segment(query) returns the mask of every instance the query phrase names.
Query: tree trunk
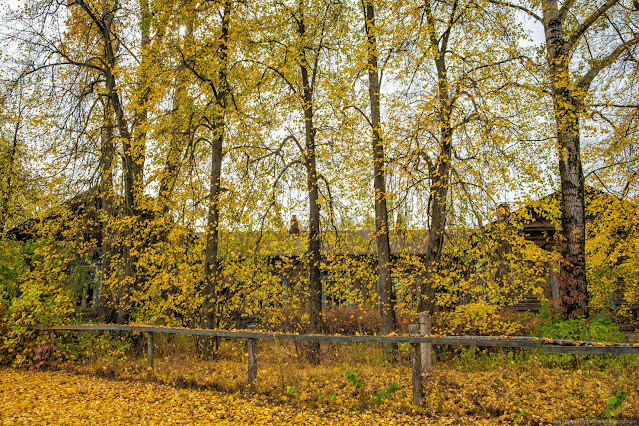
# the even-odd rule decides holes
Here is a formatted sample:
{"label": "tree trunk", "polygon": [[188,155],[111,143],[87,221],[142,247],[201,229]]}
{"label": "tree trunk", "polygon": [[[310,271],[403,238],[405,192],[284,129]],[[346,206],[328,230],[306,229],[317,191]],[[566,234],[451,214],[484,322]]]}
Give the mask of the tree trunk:
{"label": "tree trunk", "polygon": [[545,30],[548,63],[551,82],[552,97],[556,123],[559,154],[559,166],[561,186],[562,236],[560,247],[562,259],[559,280],[560,301],[564,316],[568,318],[586,314],[588,297],[587,292],[585,254],[585,218],[584,179],[580,155],[579,117],[582,108],[580,99],[576,96],[570,73],[568,47],[563,34],[563,20],[558,12],[556,2],[552,1],[544,5],[543,21]]}
{"label": "tree trunk", "polygon": [[191,102],[187,90],[188,81],[185,74],[185,70],[180,68],[177,72],[175,92],[173,96],[173,113],[171,134],[169,142],[169,146],[160,180],[158,195],[161,212],[165,215],[169,213],[171,193],[177,179],[181,164],[181,157],[185,146],[187,146],[190,135],[189,117],[185,116],[188,110],[188,106]]}
{"label": "tree trunk", "polygon": [[131,192],[134,200],[132,205],[139,209],[142,203],[144,179],[143,173],[145,160],[146,145],[148,121],[148,106],[150,91],[148,79],[148,70],[150,66],[150,30],[152,17],[150,12],[148,0],[139,0],[141,15],[139,24],[140,30],[140,65],[138,74],[137,89],[137,102],[135,114],[132,125],[134,136],[128,150],[125,150],[125,159],[130,165]]}
{"label": "tree trunk", "polygon": [[[128,322],[133,304],[131,297],[132,293],[141,288],[143,279],[137,265],[140,257],[139,251],[150,242],[142,240],[142,227],[146,225],[142,221],[141,213],[143,208],[142,203],[144,179],[143,173],[144,167],[147,129],[149,88],[146,76],[148,65],[148,53],[150,41],[150,22],[151,16],[147,0],[140,0],[141,15],[140,20],[140,43],[141,57],[137,85],[137,103],[131,127],[131,133],[121,104],[119,95],[114,86],[111,92],[116,100],[112,101],[115,109],[118,126],[123,145],[123,161],[125,208],[125,216],[130,216],[132,220],[126,221],[127,228],[123,230],[127,235],[121,235],[124,268],[119,307],[117,315],[117,322],[121,324]],[[115,55],[110,63],[115,66]],[[109,36],[109,46],[112,40]],[[114,84],[116,79],[112,78]]]}
{"label": "tree trunk", "polygon": [[220,180],[221,176],[223,137],[224,131],[223,126],[223,122],[219,122],[215,130],[217,134],[212,141],[211,154],[211,168],[209,184],[209,207],[207,216],[206,248],[204,269],[205,279],[205,294],[204,317],[204,324],[206,328],[215,328],[217,325],[216,316],[217,306],[218,262],[219,218]]}
{"label": "tree trunk", "polygon": [[[172,111],[170,123],[168,148],[160,178],[157,201],[157,206],[160,217],[156,219],[156,233],[158,242],[167,242],[173,225],[171,214],[172,195],[181,167],[182,155],[191,138],[192,100],[187,90],[189,82],[188,70],[182,63],[177,67],[172,102]],[[193,17],[186,24],[187,30],[184,38],[183,49],[192,42],[193,26]]]}
{"label": "tree trunk", "polygon": [[380,86],[377,57],[378,53],[376,39],[375,12],[374,7],[371,1],[367,1],[365,5],[365,29],[367,37],[367,54],[372,133],[373,133],[372,142],[374,176],[375,231],[378,263],[379,297],[379,306],[381,322],[381,334],[389,334],[396,330],[395,305],[395,294],[392,284],[390,269],[390,252],[389,233],[385,171],[385,158],[383,141],[381,135],[380,100]]}
{"label": "tree trunk", "polygon": [[[205,281],[203,309],[203,322],[205,328],[216,328],[219,324],[219,302],[218,298],[220,275],[218,260],[220,184],[223,155],[223,146],[225,119],[229,91],[227,78],[228,66],[229,31],[231,10],[231,1],[225,1],[224,6],[220,42],[221,46],[219,60],[221,64],[218,79],[218,88],[215,101],[216,105],[212,122],[213,137],[211,151],[211,168],[209,194],[209,207],[207,216],[206,237],[206,248],[204,269]],[[211,357],[218,341],[205,338],[204,345],[204,357]]]}
{"label": "tree trunk", "polygon": [[[131,155],[132,137],[117,87],[115,76],[112,71],[116,66],[116,54],[113,47],[111,32],[111,19],[106,17],[100,21],[104,45],[105,73],[105,80],[108,97],[115,116],[115,124],[123,144],[124,204],[124,216],[134,216],[138,213],[134,202],[140,198],[134,194],[142,190],[134,184],[135,167],[133,158]],[[120,235],[123,263],[123,274],[121,278],[117,298],[116,322],[122,324],[127,323],[131,310],[131,289],[135,282],[137,256],[133,247],[133,237],[129,235]],[[120,230],[125,233],[130,234],[131,229]],[[130,223],[138,222],[135,217]]]}
{"label": "tree trunk", "polygon": [[9,205],[12,201],[14,190],[14,178],[17,177],[15,168],[17,163],[19,134],[22,118],[22,111],[20,111],[14,128],[12,142],[8,157],[6,169],[4,172],[6,180],[6,188],[0,188],[0,234],[3,234],[7,223],[12,214]]}
{"label": "tree trunk", "polygon": [[425,3],[428,27],[438,77],[437,108],[437,113],[439,121],[439,152],[430,177],[431,181],[430,190],[430,210],[431,218],[424,261],[425,275],[421,285],[421,293],[418,306],[418,312],[426,312],[433,315],[435,310],[435,282],[433,275],[441,257],[444,239],[448,202],[448,195],[451,165],[452,140],[453,130],[451,120],[453,104],[450,95],[445,55],[447,51],[447,36],[442,36],[441,47],[438,40],[435,36],[436,25],[429,0]]}
{"label": "tree trunk", "polygon": [[[112,279],[113,270],[111,262],[112,258],[116,257],[115,248],[112,241],[113,225],[113,221],[116,217],[115,198],[115,194],[113,186],[113,161],[115,156],[113,111],[108,98],[104,105],[104,111],[103,126],[101,134],[100,157],[100,181],[99,196],[103,219],[100,225],[102,245],[101,266],[101,281]],[[100,300],[95,300],[95,309],[100,309]]]}
{"label": "tree trunk", "polygon": [[431,178],[431,193],[430,197],[431,217],[424,263],[425,269],[425,276],[422,282],[421,296],[418,307],[418,312],[426,312],[433,315],[435,310],[435,282],[433,275],[441,257],[444,240],[447,211],[450,168],[452,141],[452,129],[450,119],[450,108],[447,95],[446,80],[440,80],[439,88],[440,96],[440,129],[441,135],[440,150],[435,169],[435,174]]}
{"label": "tree trunk", "polygon": [[[302,99],[305,124],[305,154],[307,178],[307,189],[309,197],[309,234],[308,238],[309,274],[309,332],[313,334],[319,333],[323,330],[322,311],[322,286],[320,265],[321,261],[320,250],[320,211],[316,157],[313,100],[313,89],[310,82],[308,63],[305,58],[305,53],[302,49],[299,59],[299,63],[302,82]],[[309,362],[316,365],[320,363],[320,347],[319,342],[309,342],[309,350],[308,354]],[[301,2],[300,11],[301,17],[298,23],[298,32],[300,39],[304,40],[306,31]]]}
{"label": "tree trunk", "polygon": [[563,153],[560,162],[561,190],[562,232],[562,242],[560,246],[560,250],[562,257],[559,282],[562,308],[566,317],[570,318],[586,314],[588,297],[586,275],[585,248],[585,217],[584,178],[580,159],[578,134],[561,132],[558,136],[559,146]]}

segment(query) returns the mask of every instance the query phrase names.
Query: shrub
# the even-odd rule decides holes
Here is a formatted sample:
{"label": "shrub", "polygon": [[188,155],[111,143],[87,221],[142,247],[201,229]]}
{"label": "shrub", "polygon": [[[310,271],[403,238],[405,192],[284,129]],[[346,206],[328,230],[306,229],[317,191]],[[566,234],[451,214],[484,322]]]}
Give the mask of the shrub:
{"label": "shrub", "polygon": [[454,311],[442,313],[435,321],[434,332],[441,334],[454,335],[514,335],[518,333],[522,327],[521,323],[517,321],[517,317],[500,311],[498,306],[483,302],[477,302],[469,304],[457,306]]}
{"label": "shrub", "polygon": [[[365,309],[357,307],[339,306],[323,308],[324,332],[328,334],[334,334],[353,335],[358,334],[371,335],[380,333],[380,318],[378,309]],[[285,332],[304,332],[309,319],[305,310],[295,306],[286,308],[271,309],[268,317],[262,318],[262,325],[268,329]],[[404,332],[408,331],[408,324],[416,322],[408,313],[398,312],[396,316],[398,330]]]}
{"label": "shrub", "polygon": [[[540,316],[542,320],[532,335],[538,337],[570,340],[604,342],[626,342],[625,336],[610,318],[602,316],[592,319],[579,318],[567,320],[563,320],[548,314],[548,310],[543,310]],[[631,355],[605,355],[541,354],[539,359],[547,366],[569,367],[583,364],[587,366],[606,367],[620,367],[629,363],[636,362],[639,357]]]}
{"label": "shrub", "polygon": [[37,331],[26,328],[29,326],[50,325],[63,323],[74,310],[67,287],[67,276],[65,272],[68,258],[65,248],[55,244],[39,243],[20,244],[13,241],[0,240],[0,364],[10,364],[16,366],[23,366],[40,363],[51,355],[45,347],[37,343]]}
{"label": "shrub", "polygon": [[587,320],[582,317],[574,319],[560,321],[551,319],[542,320],[538,328],[534,331],[533,336],[558,339],[589,341],[612,342],[624,342],[625,338],[624,334],[620,332],[618,327],[610,318],[601,316],[595,319]]}
{"label": "shrub", "polygon": [[367,310],[353,307],[342,307],[338,306],[327,309],[323,312],[326,333],[333,334],[343,334],[347,335],[362,334],[375,334],[380,332],[380,319],[378,310],[371,309]]}
{"label": "shrub", "polygon": [[21,296],[11,300],[5,315],[0,320],[0,328],[5,329],[0,342],[0,364],[10,364],[14,366],[24,366],[34,362],[37,353],[36,331],[26,328],[29,326],[61,324],[73,310],[71,302],[61,294],[50,296],[45,295],[36,288],[29,288]]}

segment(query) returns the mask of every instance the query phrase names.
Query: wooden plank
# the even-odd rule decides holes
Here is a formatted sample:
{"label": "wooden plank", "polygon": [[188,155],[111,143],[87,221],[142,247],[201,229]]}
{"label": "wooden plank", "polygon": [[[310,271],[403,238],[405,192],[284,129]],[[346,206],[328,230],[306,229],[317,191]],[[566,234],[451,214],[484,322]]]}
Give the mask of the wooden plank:
{"label": "wooden plank", "polygon": [[152,332],[147,332],[147,366],[151,368],[152,370],[154,367],[154,356],[153,352],[154,346],[153,339],[154,341],[154,333]]}
{"label": "wooden plank", "polygon": [[485,347],[520,347],[537,348],[542,347],[542,342],[538,341],[497,340],[488,340],[490,339],[482,340],[459,339],[453,338],[441,338],[439,339],[431,339],[433,344],[450,345],[472,346]]}
{"label": "wooden plank", "polygon": [[254,379],[255,381],[257,374],[257,363],[256,359],[257,345],[257,339],[247,339],[248,361],[248,386],[250,393],[255,391]]}
{"label": "wooden plank", "polygon": [[340,342],[349,343],[364,342],[387,343],[410,343],[448,345],[499,347],[544,347],[553,353],[561,353],[559,348],[574,348],[573,353],[639,353],[639,347],[631,344],[603,344],[596,342],[580,342],[556,339],[542,339],[520,336],[507,337],[473,336],[392,336],[354,335],[349,336],[331,335],[304,335],[267,332],[194,329],[148,326],[112,325],[84,325],[66,325],[46,327],[28,327],[32,329],[47,330],[92,330],[115,331],[146,332],[183,334],[209,336],[229,338],[263,339],[278,340]]}
{"label": "wooden plank", "polygon": [[[257,339],[247,339],[248,363],[248,388],[251,393],[255,393],[255,387],[254,382],[256,378],[257,374],[257,363],[256,359],[257,345]],[[252,324],[247,327],[250,329],[255,329],[257,325]]]}
{"label": "wooden plank", "polygon": [[[422,373],[426,375],[430,373],[431,369],[432,361],[432,344],[425,343],[421,343],[420,346],[421,359],[421,363]],[[430,335],[432,331],[432,322],[431,315],[425,312],[420,312],[419,317],[420,335]]]}
{"label": "wooden plank", "polygon": [[52,354],[55,354],[55,333],[53,330],[49,330],[49,337],[51,345],[52,350]]}
{"label": "wooden plank", "polygon": [[[80,325],[60,325],[45,327],[41,327],[45,329],[56,330],[89,330],[112,331],[133,331],[134,326],[122,325],[111,325],[113,324],[105,325],[99,325],[84,324]],[[139,328],[145,328],[144,326]],[[146,331],[144,330],[138,330],[141,331]]]}
{"label": "wooden plank", "polygon": [[546,353],[551,353],[594,354],[639,354],[639,346],[627,346],[623,347],[613,346],[543,346],[542,351]]}
{"label": "wooden plank", "polygon": [[[421,405],[423,398],[422,375],[422,371],[420,349],[420,344],[412,342],[410,352],[412,368],[412,404],[417,406]],[[419,324],[412,324],[408,326],[410,335],[416,335],[419,330]]]}
{"label": "wooden plank", "polygon": [[305,335],[265,332],[229,331],[220,330],[190,329],[163,327],[136,326],[116,325],[64,325],[62,326],[41,327],[37,328],[56,330],[92,330],[113,331],[152,332],[212,336],[227,338],[245,338],[301,341],[348,342],[404,343],[423,343],[451,345],[497,346],[508,347],[542,347],[542,341],[537,339],[516,339],[496,337],[452,336],[431,337],[409,336],[389,336],[355,335],[348,336],[332,335]]}

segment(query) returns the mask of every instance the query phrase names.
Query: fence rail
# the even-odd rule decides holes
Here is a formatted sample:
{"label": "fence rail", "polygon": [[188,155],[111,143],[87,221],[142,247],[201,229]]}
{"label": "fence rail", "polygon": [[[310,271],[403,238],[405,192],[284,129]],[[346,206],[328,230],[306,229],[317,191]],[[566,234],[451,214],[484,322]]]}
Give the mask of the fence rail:
{"label": "fence rail", "polygon": [[411,343],[411,352],[413,391],[413,404],[420,404],[422,399],[422,378],[427,371],[422,370],[422,364],[430,365],[430,360],[423,360],[420,353],[432,345],[457,345],[462,346],[539,348],[546,353],[593,354],[639,354],[639,344],[578,341],[517,336],[456,336],[418,335],[416,324],[410,327],[411,335],[388,335],[384,336],[368,335],[309,335],[285,333],[264,332],[249,330],[230,331],[224,330],[194,329],[148,325],[105,325],[83,324],[75,325],[33,326],[28,328],[50,332],[51,340],[55,339],[55,331],[112,331],[147,332],[147,358],[149,367],[153,367],[153,337],[154,333],[181,334],[227,338],[247,339],[248,359],[248,387],[253,390],[253,382],[257,375],[256,340],[337,342],[348,343]]}
{"label": "fence rail", "polygon": [[412,343],[446,345],[499,347],[534,347],[543,349],[553,353],[639,353],[639,344],[580,341],[519,336],[480,336],[398,335],[313,335],[252,331],[236,331],[201,329],[194,329],[141,325],[103,325],[83,324],[76,325],[36,326],[29,328],[44,330],[109,331],[121,331],[195,335],[228,338],[239,338],[273,340],[336,342],[354,343],[358,342],[379,343]]}

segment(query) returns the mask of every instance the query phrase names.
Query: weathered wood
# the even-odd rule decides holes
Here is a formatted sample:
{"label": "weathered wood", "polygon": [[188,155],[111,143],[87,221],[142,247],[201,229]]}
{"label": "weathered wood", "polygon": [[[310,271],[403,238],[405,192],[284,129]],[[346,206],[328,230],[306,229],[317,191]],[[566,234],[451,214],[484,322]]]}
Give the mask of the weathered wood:
{"label": "weathered wood", "polygon": [[545,353],[568,353],[591,354],[639,354],[639,346],[624,346],[626,347],[611,346],[543,346],[542,351]]}
{"label": "weathered wood", "polygon": [[[237,331],[231,331],[161,327],[117,325],[64,325],[60,326],[40,327],[35,326],[27,328],[45,330],[89,330],[147,332],[215,336],[225,338],[234,338],[305,341],[344,342],[350,343],[365,342],[390,343],[421,343],[443,345],[451,345],[497,347],[507,347],[552,348],[552,353],[576,353],[568,351],[574,348],[583,348],[584,353],[639,353],[639,347],[631,344],[614,344],[595,342],[583,342],[555,339],[542,339],[530,337],[515,336],[511,337],[500,336],[496,337],[486,336],[445,336],[431,337],[409,336],[382,336],[360,335],[349,336],[331,335],[305,335],[265,332]],[[622,352],[601,352],[603,347],[606,351],[612,348],[622,348]],[[566,352],[560,352],[565,348]]]}
{"label": "weathered wood", "polygon": [[422,371],[420,355],[419,344],[413,343],[411,346],[412,377],[412,404],[420,406],[423,400],[422,375]]}
{"label": "weathered wood", "polygon": [[248,383],[249,389],[252,393],[255,389],[254,381],[257,376],[257,363],[256,359],[257,345],[257,339],[248,339],[247,343],[248,355]]}
{"label": "weathered wood", "polygon": [[54,330],[49,330],[49,337],[52,349],[52,353],[55,353],[55,334]]}
{"label": "weathered wood", "polygon": [[[413,405],[421,405],[423,398],[422,375],[422,371],[420,349],[420,343],[412,343],[410,352],[412,368],[412,401]],[[410,335],[417,335],[419,328],[419,324],[412,324],[408,326]]]}
{"label": "weathered wood", "polygon": [[497,337],[453,336],[428,337],[410,336],[340,335],[307,335],[265,332],[232,331],[162,327],[114,325],[73,325],[69,326],[31,327],[35,329],[70,330],[92,330],[115,331],[146,332],[211,336],[226,338],[248,338],[278,340],[339,342],[413,343],[425,343],[449,345],[503,346],[508,347],[542,347],[542,340],[530,338],[520,339]]}
{"label": "weathered wood", "polygon": [[[247,341],[248,361],[248,388],[250,392],[255,392],[255,386],[254,382],[257,376],[257,363],[256,359],[257,345],[257,339],[253,338],[249,338]],[[249,325],[249,329],[253,329],[257,326],[253,325]]]}
{"label": "weathered wood", "polygon": [[[430,373],[432,365],[432,344],[424,343],[420,344],[421,359],[421,363],[422,373],[425,375]],[[420,334],[423,336],[430,336],[432,329],[432,322],[431,315],[426,312],[422,312],[419,314],[419,318]]]}
{"label": "weathered wood", "polygon": [[147,332],[147,366],[151,368],[154,368],[154,356],[153,352],[154,346],[153,339],[154,341],[154,333],[152,332]]}

